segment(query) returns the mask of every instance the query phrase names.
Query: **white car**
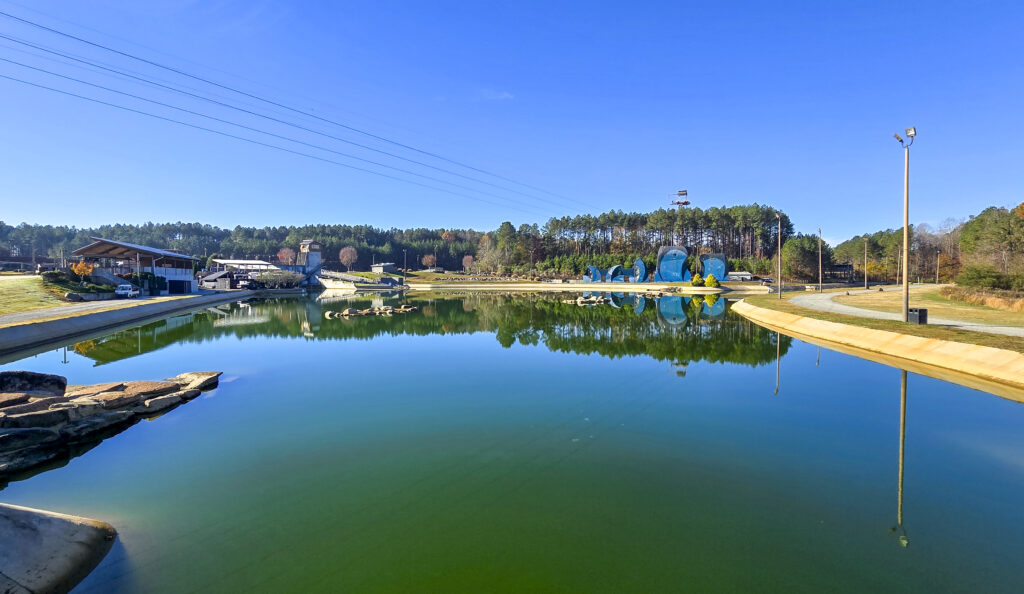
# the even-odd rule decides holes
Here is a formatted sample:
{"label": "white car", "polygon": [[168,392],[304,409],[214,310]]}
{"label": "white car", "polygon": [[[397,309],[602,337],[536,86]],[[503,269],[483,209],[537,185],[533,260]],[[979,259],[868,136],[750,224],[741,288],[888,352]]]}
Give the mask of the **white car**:
{"label": "white car", "polygon": [[139,290],[132,285],[128,284],[123,284],[117,286],[115,290],[115,295],[119,297],[134,298],[139,296]]}

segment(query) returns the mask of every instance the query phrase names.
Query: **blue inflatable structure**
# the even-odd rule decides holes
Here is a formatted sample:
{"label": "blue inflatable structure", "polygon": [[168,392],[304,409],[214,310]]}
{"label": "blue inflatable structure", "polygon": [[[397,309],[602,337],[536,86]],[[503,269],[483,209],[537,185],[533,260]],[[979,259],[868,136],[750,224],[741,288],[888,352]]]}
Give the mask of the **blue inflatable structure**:
{"label": "blue inflatable structure", "polygon": [[587,271],[583,275],[584,282],[592,282],[596,283],[605,282],[617,282],[642,283],[647,282],[647,271],[646,266],[642,259],[637,258],[632,268],[627,268],[617,265],[605,270],[592,265],[587,267]]}
{"label": "blue inflatable structure", "polygon": [[657,260],[657,268],[654,278],[655,282],[688,282],[691,278],[691,274],[686,264],[688,253],[685,247],[681,246],[664,246],[659,249]]}
{"label": "blue inflatable structure", "polygon": [[702,264],[704,277],[712,275],[720,282],[727,280],[729,269],[728,261],[724,254],[706,254],[699,257]]}

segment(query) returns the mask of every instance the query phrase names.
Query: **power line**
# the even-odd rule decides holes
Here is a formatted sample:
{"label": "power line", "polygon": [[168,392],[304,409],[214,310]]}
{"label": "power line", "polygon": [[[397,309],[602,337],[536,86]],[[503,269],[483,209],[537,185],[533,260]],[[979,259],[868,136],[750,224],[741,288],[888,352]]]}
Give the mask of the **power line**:
{"label": "power line", "polygon": [[[271,116],[233,105],[129,73],[88,60],[70,55],[9,36],[0,33],[0,38],[81,63],[128,78],[230,109],[278,123],[378,153],[454,176],[499,189],[521,195],[532,200],[561,208],[566,208],[549,200],[529,195],[522,192],[422,162],[323,132]],[[466,187],[456,184],[451,184],[460,187]]]}
{"label": "power line", "polygon": [[505,197],[481,191],[474,188],[433,177],[328,148],[242,124],[140,96],[69,76],[61,74],[6,58],[0,57],[1,61],[89,86],[135,99],[211,120],[309,147],[370,164],[470,191],[508,202],[513,201]]}
{"label": "power line", "polygon": [[422,154],[518,185],[564,199],[572,200],[538,187],[534,186],[430,152],[420,149],[326,118],[268,99],[163,64],[64,32],[5,12],[0,11],[0,15],[37,28],[71,39],[132,59],[190,78],[281,108],[340,127],[396,146]]}
{"label": "power line", "polygon": [[[444,189],[360,167],[344,163],[323,157],[275,145],[213,129],[116,104],[94,98],[1,74],[0,78],[103,105],[196,129],[293,154],[382,177],[481,202],[505,208],[509,206],[496,203],[476,197]],[[511,208],[532,214],[538,213],[513,206]]]}

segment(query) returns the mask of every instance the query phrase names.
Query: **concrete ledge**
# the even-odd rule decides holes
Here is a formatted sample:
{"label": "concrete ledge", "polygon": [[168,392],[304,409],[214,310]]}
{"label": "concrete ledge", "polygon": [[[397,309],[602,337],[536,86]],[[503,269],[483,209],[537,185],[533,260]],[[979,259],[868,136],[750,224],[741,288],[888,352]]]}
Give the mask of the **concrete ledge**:
{"label": "concrete ledge", "polygon": [[[130,323],[139,323],[156,318],[160,318],[176,312],[202,308],[221,303],[247,299],[256,295],[255,291],[237,291],[140,305],[113,310],[73,315],[63,318],[0,328],[0,355],[6,354],[60,341],[64,342],[93,332],[117,327]],[[59,315],[59,310],[47,310],[47,314]]]}
{"label": "concrete ledge", "polygon": [[536,291],[555,292],[624,292],[663,292],[670,291],[682,294],[720,294],[730,289],[722,287],[716,288],[696,287],[680,284],[656,283],[548,283],[540,282],[506,283],[496,282],[492,283],[472,282],[450,283],[424,283],[410,282],[407,286],[412,291],[449,290],[484,291],[488,290],[532,292]]}
{"label": "concrete ledge", "polygon": [[106,523],[84,518],[4,504],[0,504],[0,591],[16,593],[68,592],[91,572],[109,552],[116,536],[114,528]]}
{"label": "concrete ledge", "polygon": [[816,319],[759,307],[741,301],[733,304],[731,310],[759,324],[805,341],[884,364],[995,394],[1014,401],[1024,402],[1024,354],[990,347],[908,335]]}

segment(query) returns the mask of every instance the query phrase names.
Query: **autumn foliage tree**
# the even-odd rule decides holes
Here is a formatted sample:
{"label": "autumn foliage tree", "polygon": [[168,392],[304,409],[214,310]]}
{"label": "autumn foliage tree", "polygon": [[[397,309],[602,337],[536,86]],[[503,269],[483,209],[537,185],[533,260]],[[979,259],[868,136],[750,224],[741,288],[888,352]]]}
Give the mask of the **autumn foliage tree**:
{"label": "autumn foliage tree", "polygon": [[294,265],[296,257],[296,253],[292,248],[284,247],[277,252],[277,259],[281,262],[288,265]]}
{"label": "autumn foliage tree", "polygon": [[87,262],[83,260],[78,262],[72,266],[72,271],[80,277],[84,277],[90,275],[93,271],[95,267]]}
{"label": "autumn foliage tree", "polygon": [[421,262],[424,267],[431,268],[435,266],[436,262],[436,257],[432,254],[427,254],[422,257]]}
{"label": "autumn foliage tree", "polygon": [[468,272],[472,267],[474,263],[474,257],[468,254],[463,257],[462,262],[463,269]]}
{"label": "autumn foliage tree", "polygon": [[449,244],[453,242],[457,239],[455,234],[451,230],[447,230],[442,233],[441,237],[443,241]]}
{"label": "autumn foliage tree", "polygon": [[346,266],[346,270],[350,272],[351,266],[358,260],[358,252],[353,246],[346,246],[339,251],[339,259],[342,264]]}

